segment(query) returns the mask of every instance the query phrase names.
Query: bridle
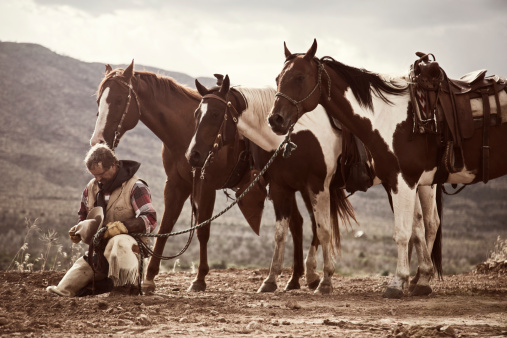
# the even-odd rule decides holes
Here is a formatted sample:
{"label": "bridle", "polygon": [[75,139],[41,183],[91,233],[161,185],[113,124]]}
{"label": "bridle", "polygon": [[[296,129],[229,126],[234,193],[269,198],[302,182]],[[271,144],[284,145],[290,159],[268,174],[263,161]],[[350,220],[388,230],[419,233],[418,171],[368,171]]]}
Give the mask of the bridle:
{"label": "bridle", "polygon": [[327,71],[324,66],[325,65],[316,59],[315,60],[317,64],[318,76],[317,83],[308,95],[304,98],[298,101],[281,92],[276,92],[275,97],[280,96],[286,99],[290,102],[296,106],[297,112],[297,119],[299,119],[304,112],[302,114],[298,104],[304,103],[303,102],[313,95],[317,88],[319,88],[319,92],[322,92],[321,86],[322,82],[322,72],[324,71],[327,77],[328,81],[328,100],[332,99],[331,98],[331,80],[329,75]]}
{"label": "bridle", "polygon": [[131,82],[128,83],[122,80],[118,79],[117,81],[121,84],[125,86],[129,89],[126,106],[121,118],[114,135],[114,138],[112,146],[112,148],[113,152],[118,145],[120,140],[120,131],[122,127],[123,122],[128,112],[131,100],[131,93],[133,93],[136,100],[137,105],[138,109],[139,117],[141,116],[141,109],[139,100],[136,91],[134,90]]}
{"label": "bridle", "polygon": [[215,99],[221,102],[225,103],[226,106],[223,119],[221,124],[218,130],[217,135],[214,140],[212,149],[210,150],[206,159],[201,169],[200,180],[204,179],[205,169],[208,166],[211,159],[218,151],[223,145],[223,135],[225,135],[226,126],[228,119],[228,114],[230,114],[231,118],[235,125],[237,125],[239,116],[240,115],[234,106],[231,102],[220,97],[214,94],[207,94],[202,97],[202,100],[207,99]]}

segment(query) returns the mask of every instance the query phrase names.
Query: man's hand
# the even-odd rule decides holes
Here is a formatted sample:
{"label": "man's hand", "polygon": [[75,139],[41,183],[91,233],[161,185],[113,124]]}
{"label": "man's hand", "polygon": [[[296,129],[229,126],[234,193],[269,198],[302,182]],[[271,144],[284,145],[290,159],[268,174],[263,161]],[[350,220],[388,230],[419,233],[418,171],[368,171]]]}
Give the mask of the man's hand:
{"label": "man's hand", "polygon": [[120,234],[125,234],[129,232],[123,223],[119,221],[114,221],[116,222],[111,222],[107,224],[107,229],[104,234],[102,238],[108,239]]}
{"label": "man's hand", "polygon": [[81,241],[81,237],[80,235],[76,235],[77,227],[77,225],[74,225],[69,231],[69,236],[72,242],[76,244],[80,242]]}

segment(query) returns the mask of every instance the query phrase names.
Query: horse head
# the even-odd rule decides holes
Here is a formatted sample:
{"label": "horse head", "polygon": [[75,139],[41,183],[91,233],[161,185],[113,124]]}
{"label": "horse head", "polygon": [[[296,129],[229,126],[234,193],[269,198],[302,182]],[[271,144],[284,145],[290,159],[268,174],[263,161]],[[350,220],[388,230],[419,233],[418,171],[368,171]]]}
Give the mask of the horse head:
{"label": "horse head", "polygon": [[194,167],[202,167],[208,158],[214,154],[225,145],[232,144],[237,138],[237,124],[239,112],[234,106],[234,102],[229,101],[229,95],[231,91],[229,78],[227,74],[223,79],[220,75],[216,74],[218,80],[219,86],[209,89],[205,87],[197,80],[195,80],[196,87],[202,98],[201,103],[195,112],[196,123],[196,127],[194,135],[187,150],[186,155],[190,165]]}
{"label": "horse head", "polygon": [[294,123],[305,113],[314,110],[319,102],[323,67],[315,57],[317,46],[316,39],[305,54],[292,54],[284,42],[284,47],[286,60],[282,70],[276,79],[277,85],[277,92],[273,107],[268,118],[268,121],[273,131],[278,134],[285,134]]}
{"label": "horse head", "polygon": [[106,67],[105,75],[99,86],[97,93],[97,100],[98,108],[96,124],[90,143],[92,146],[98,143],[105,143],[113,150],[118,144],[120,139],[126,131],[135,127],[140,118],[141,110],[138,96],[133,86],[134,74],[134,59],[127,68],[113,70],[109,63]]}

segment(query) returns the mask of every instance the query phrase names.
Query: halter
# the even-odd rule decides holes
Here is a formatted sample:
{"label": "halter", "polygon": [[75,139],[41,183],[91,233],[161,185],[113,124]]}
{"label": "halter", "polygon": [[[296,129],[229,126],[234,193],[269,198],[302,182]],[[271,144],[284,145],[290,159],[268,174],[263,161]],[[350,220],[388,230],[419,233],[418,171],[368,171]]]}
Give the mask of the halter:
{"label": "halter", "polygon": [[213,156],[219,149],[219,145],[223,144],[223,139],[222,135],[225,131],[225,127],[228,119],[228,112],[230,111],[231,118],[235,124],[237,124],[239,115],[240,115],[236,109],[229,100],[227,101],[220,97],[214,94],[207,94],[202,97],[202,100],[209,98],[215,99],[226,104],[225,112],[224,114],[224,118],[217,133],[217,135],[213,143],[212,151],[210,150],[206,159],[201,169],[200,180],[204,179],[205,169],[209,164],[210,161]]}
{"label": "halter", "polygon": [[131,99],[131,93],[133,93],[137,103],[139,116],[141,116],[141,110],[139,101],[138,96],[136,92],[133,88],[132,84],[118,79],[118,82],[128,87],[129,90],[127,102],[126,106],[119,123],[115,132],[112,148],[113,152],[118,145],[120,140],[120,129],[128,111]]}
{"label": "halter", "polygon": [[322,71],[324,71],[328,79],[328,100],[332,99],[331,98],[331,80],[329,75],[325,68],[323,63],[322,63],[317,60],[314,60],[317,62],[318,74],[318,78],[317,82],[315,86],[307,96],[301,100],[297,101],[296,100],[281,92],[276,92],[275,97],[280,96],[286,99],[297,107],[297,118],[299,119],[302,114],[298,105],[306,100],[315,92],[318,87],[320,93],[321,91],[322,75]]}

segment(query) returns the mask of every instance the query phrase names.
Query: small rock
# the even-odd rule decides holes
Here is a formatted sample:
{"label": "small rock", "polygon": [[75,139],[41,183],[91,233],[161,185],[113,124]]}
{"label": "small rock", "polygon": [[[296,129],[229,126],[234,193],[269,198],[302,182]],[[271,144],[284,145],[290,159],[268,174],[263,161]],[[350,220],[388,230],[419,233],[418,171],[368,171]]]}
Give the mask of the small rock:
{"label": "small rock", "polygon": [[250,331],[256,330],[260,328],[260,324],[258,322],[254,321],[250,322],[246,327],[246,328],[249,332]]}
{"label": "small rock", "polygon": [[100,301],[97,305],[99,309],[104,310],[108,308],[108,304],[106,302]]}
{"label": "small rock", "polygon": [[6,317],[0,317],[0,326],[2,326],[8,324],[9,321],[8,321]]}
{"label": "small rock", "polygon": [[218,317],[217,320],[217,322],[224,323],[226,322],[226,319],[223,317]]}
{"label": "small rock", "polygon": [[142,314],[137,318],[136,323],[140,325],[147,326],[151,324],[151,322],[146,314]]}
{"label": "small rock", "polygon": [[187,317],[183,317],[179,319],[179,322],[182,323],[188,322],[188,318]]}
{"label": "small rock", "polygon": [[448,335],[453,336],[455,335],[455,330],[450,326],[443,326],[438,330],[442,332],[443,332]]}

